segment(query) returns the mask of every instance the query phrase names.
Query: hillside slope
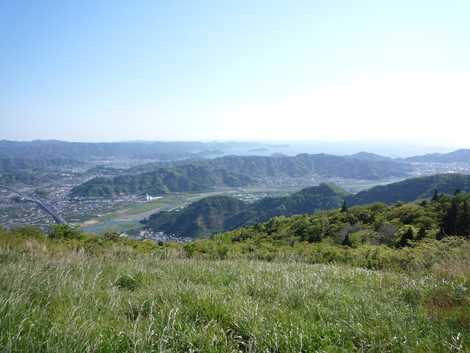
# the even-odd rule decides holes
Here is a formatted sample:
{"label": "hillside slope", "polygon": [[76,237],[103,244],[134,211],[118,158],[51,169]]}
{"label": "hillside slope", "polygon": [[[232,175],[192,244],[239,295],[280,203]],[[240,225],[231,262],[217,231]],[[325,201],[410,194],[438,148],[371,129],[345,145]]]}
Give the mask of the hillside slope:
{"label": "hillside slope", "polygon": [[452,152],[446,153],[435,153],[418,156],[411,157],[405,159],[409,162],[413,162],[442,163],[470,163],[470,149],[461,149]]}
{"label": "hillside slope", "polygon": [[225,223],[228,218],[246,208],[247,204],[235,198],[224,196],[212,196],[195,202],[181,211],[163,212],[154,214],[144,223],[150,228],[157,231],[162,231],[169,234],[174,234],[187,237],[194,237],[200,235],[207,234],[227,229]]}
{"label": "hillside slope", "polygon": [[[447,267],[454,272],[444,272],[446,264],[434,257],[434,262],[418,275],[412,267],[409,272],[373,271],[348,265],[331,264],[334,251],[330,248],[323,260],[330,264],[308,264],[321,261],[319,244],[289,245],[282,250],[305,254],[305,262],[295,261],[295,255],[287,253],[277,261],[269,262],[270,249],[261,242],[244,247],[247,256],[236,257],[240,242],[205,241],[206,247],[199,253],[200,241],[183,244],[158,244],[142,241],[133,241],[110,235],[104,238],[76,234],[71,237],[46,236],[30,228],[10,232],[0,229],[0,314],[0,345],[3,351],[12,353],[89,352],[103,353],[128,352],[150,353],[165,352],[233,353],[238,352],[264,353],[269,352],[357,352],[380,353],[405,352],[466,352],[470,349],[468,277],[455,278],[455,267]],[[378,246],[367,248],[363,253],[364,262],[374,269],[374,254],[389,254],[385,259],[397,262],[411,253],[429,255],[429,248],[448,256],[469,250],[465,243],[458,246],[434,241],[421,248],[388,250]],[[354,248],[338,246],[334,248],[351,262],[362,258]]]}
{"label": "hillside slope", "polygon": [[71,192],[71,197],[110,197],[119,194],[135,194],[148,193],[153,195],[164,194],[170,192],[193,192],[209,190],[217,186],[222,187],[224,186],[237,187],[246,185],[252,182],[249,177],[228,172],[225,170],[212,170],[203,166],[193,165],[186,165],[177,167],[159,168],[154,171],[133,175],[121,175],[111,178],[102,177],[94,178],[84,183],[73,188]]}
{"label": "hillside slope", "polygon": [[[337,245],[343,245],[359,249],[367,245],[378,245],[394,248],[413,247],[426,240],[440,240],[450,236],[456,236],[463,240],[470,239],[470,193],[461,193],[455,196],[442,194],[434,201],[388,205],[381,203],[326,211],[313,214],[308,214],[285,217],[275,217],[264,223],[259,223],[252,226],[242,227],[207,240],[209,247],[211,242],[221,240],[237,245],[237,250],[244,252],[255,245],[259,247],[270,245],[277,247],[291,247],[298,243],[299,248],[302,242],[320,243],[326,246]],[[408,261],[416,261],[411,257]]]}
{"label": "hillside slope", "polygon": [[250,205],[243,211],[230,217],[227,221],[227,229],[234,229],[238,227],[263,222],[275,216],[288,216],[309,213],[313,213],[322,210],[327,210],[341,207],[344,196],[348,194],[339,188],[329,184],[320,184],[320,185],[304,189],[300,191],[284,197],[272,198],[264,198]]}
{"label": "hillside slope", "polygon": [[231,197],[219,196],[206,198],[189,205],[181,211],[155,213],[145,222],[146,226],[155,231],[163,231],[167,233],[190,237],[217,232],[266,221],[272,217],[283,215],[291,215],[316,212],[320,210],[331,209],[340,207],[343,201],[344,191],[326,184],[321,185],[301,190],[301,191],[285,197],[265,198],[250,204],[245,203]]}
{"label": "hillside slope", "polygon": [[414,178],[410,178],[399,182],[374,187],[370,189],[362,191],[354,195],[347,197],[346,200],[349,205],[360,205],[378,202],[390,203],[399,202],[408,202],[431,197],[435,191],[446,193],[453,193],[457,190],[470,192],[470,176],[459,174],[439,174],[430,176]]}
{"label": "hillside slope", "polygon": [[72,190],[71,195],[84,197],[97,196],[111,196],[121,193],[139,193],[146,192],[154,194],[159,194],[168,192],[205,191],[217,186],[228,186],[232,187],[248,185],[256,181],[260,182],[274,178],[296,178],[310,176],[320,176],[325,178],[338,177],[342,178],[375,180],[393,177],[404,177],[411,171],[411,167],[405,163],[388,159],[356,157],[352,156],[338,156],[323,154],[301,154],[293,157],[281,156],[228,156],[214,159],[182,161],[163,168],[161,164],[152,163],[129,169],[127,174],[121,175],[114,178],[96,178],[76,187]]}
{"label": "hillside slope", "polygon": [[359,158],[352,156],[341,156],[325,154],[301,154],[294,156],[227,156],[210,160],[206,160],[195,162],[217,169],[225,169],[237,174],[246,175],[253,178],[272,177],[300,177],[314,174],[327,177],[337,177],[357,179],[367,179],[371,180],[405,176],[411,171],[411,167],[406,163],[389,159],[373,159]]}
{"label": "hillside slope", "polygon": [[[426,177],[412,178],[399,182],[372,188],[350,196],[342,190],[330,184],[323,184],[302,190],[285,197],[271,198],[265,198],[250,204],[242,205],[238,212],[228,212],[220,209],[220,224],[223,224],[223,229],[219,227],[212,229],[208,227],[204,227],[204,235],[223,230],[230,230],[267,221],[272,217],[281,216],[288,216],[314,213],[319,211],[340,208],[345,201],[348,206],[372,204],[379,202],[389,204],[399,202],[409,202],[421,199],[430,198],[435,192],[451,194],[458,190],[470,193],[470,176],[458,174],[442,174]],[[190,227],[185,227],[186,233],[181,233],[178,223],[186,224],[194,224],[194,219],[207,217],[205,208],[200,208],[198,203],[187,206],[184,212],[165,212],[165,227],[161,227],[161,222],[153,221],[159,218],[157,214],[151,217],[147,225],[154,231],[163,231],[175,234],[190,236],[202,234],[196,227],[194,232]],[[219,207],[225,207],[221,203]],[[186,219],[189,214],[190,218]]]}

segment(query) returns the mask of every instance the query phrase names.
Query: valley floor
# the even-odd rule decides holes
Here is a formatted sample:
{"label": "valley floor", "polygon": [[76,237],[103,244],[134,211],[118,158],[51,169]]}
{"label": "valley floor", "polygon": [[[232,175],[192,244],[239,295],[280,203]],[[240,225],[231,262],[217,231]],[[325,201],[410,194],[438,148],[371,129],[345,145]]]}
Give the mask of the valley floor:
{"label": "valley floor", "polygon": [[117,247],[97,257],[80,250],[53,251],[32,239],[17,247],[10,244],[0,246],[0,352],[311,352],[462,352],[470,350],[470,320],[468,315],[468,288],[460,282],[427,275],[415,278],[409,275],[381,272],[334,265],[313,265],[297,263],[271,263],[243,260],[212,261],[165,255],[139,254],[124,247]]}

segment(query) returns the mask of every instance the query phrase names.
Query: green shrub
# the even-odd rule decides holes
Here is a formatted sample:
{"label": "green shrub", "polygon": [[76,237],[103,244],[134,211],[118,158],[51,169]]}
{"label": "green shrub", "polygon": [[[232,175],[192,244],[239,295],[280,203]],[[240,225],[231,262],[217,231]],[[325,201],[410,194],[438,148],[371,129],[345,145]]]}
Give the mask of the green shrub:
{"label": "green shrub", "polygon": [[68,225],[62,224],[58,225],[53,225],[51,230],[48,235],[50,239],[79,239],[81,235],[81,231],[80,231],[79,227],[73,227]]}
{"label": "green shrub", "polygon": [[140,287],[142,283],[140,276],[136,275],[133,276],[129,274],[123,274],[118,277],[114,283],[115,286],[121,289],[124,289],[128,290],[133,291]]}

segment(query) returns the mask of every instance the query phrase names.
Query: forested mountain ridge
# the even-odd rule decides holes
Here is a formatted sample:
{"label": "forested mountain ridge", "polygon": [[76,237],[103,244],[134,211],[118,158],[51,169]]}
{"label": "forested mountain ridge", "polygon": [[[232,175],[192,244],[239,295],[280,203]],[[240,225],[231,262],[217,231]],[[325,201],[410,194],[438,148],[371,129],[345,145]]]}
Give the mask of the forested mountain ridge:
{"label": "forested mountain ridge", "polygon": [[211,196],[195,202],[181,211],[166,212],[166,211],[154,214],[147,220],[143,222],[148,227],[155,230],[186,237],[191,237],[223,231],[227,229],[226,220],[235,214],[247,207],[246,203],[233,197],[223,196]]}
{"label": "forested mountain ridge", "polygon": [[372,180],[393,177],[402,177],[407,175],[411,171],[411,167],[407,164],[400,161],[396,161],[387,159],[369,160],[358,158],[351,156],[340,156],[325,154],[301,154],[294,156],[226,156],[209,160],[196,161],[192,163],[207,165],[213,168],[225,169],[238,174],[250,176],[252,178],[285,176],[290,177],[300,177],[313,174],[328,177],[339,177],[355,179],[367,179]]}
{"label": "forested mountain ridge", "polygon": [[0,154],[0,184],[11,185],[18,183],[28,185],[34,185],[40,182],[48,181],[49,178],[58,177],[54,173],[63,168],[72,168],[82,166],[81,162],[71,159],[58,158],[36,159],[27,158],[9,157]]}
{"label": "forested mountain ridge", "polygon": [[436,175],[406,179],[399,182],[377,186],[350,196],[346,198],[346,202],[351,205],[358,205],[379,202],[389,203],[400,202],[408,202],[431,197],[435,191],[443,193],[453,193],[457,190],[470,192],[470,176],[461,174],[438,174]]}
{"label": "forested mountain ridge", "polygon": [[356,153],[349,156],[351,158],[367,161],[388,161],[392,160],[392,158],[380,155],[373,153],[362,151],[357,153]]}
{"label": "forested mountain ridge", "polygon": [[199,158],[213,155],[228,154],[228,151],[244,151],[262,146],[263,144],[252,142],[209,142],[187,141],[138,141],[116,142],[73,142],[53,140],[16,141],[4,140],[0,140],[0,156],[6,156],[14,158],[47,159],[61,158],[62,159],[72,159],[89,162],[93,160],[110,159],[146,159],[164,161],[170,161],[189,158]]}
{"label": "forested mountain ridge", "polygon": [[196,192],[209,190],[217,186],[221,187],[225,186],[236,187],[243,186],[251,183],[251,179],[245,176],[230,173],[225,170],[210,170],[202,166],[192,165],[164,168],[159,168],[154,171],[133,175],[120,175],[112,178],[102,177],[94,178],[72,189],[71,194],[72,197],[90,196],[95,197],[109,197],[121,194],[135,194],[148,193],[153,195],[164,194],[171,192]]}
{"label": "forested mountain ridge", "polygon": [[[246,204],[236,213],[226,212],[222,210],[224,230],[230,230],[267,221],[272,217],[281,216],[289,216],[303,214],[310,214],[321,211],[356,205],[379,203],[411,202],[416,200],[430,198],[436,193],[453,194],[456,190],[470,192],[470,176],[457,174],[443,174],[425,177],[412,178],[399,182],[376,187],[351,195],[333,185],[325,184],[308,188],[284,197],[262,199],[251,204]],[[187,212],[167,212],[164,219],[165,229],[161,228],[162,222],[158,214],[152,215],[147,223],[148,227],[156,231],[166,231],[172,234],[191,236],[212,233],[221,229],[214,229],[205,226],[204,233],[187,228],[188,233],[178,233],[180,228],[173,228],[169,224],[185,223],[183,224],[193,223],[196,218],[206,217],[204,208],[190,206],[186,207]],[[186,215],[191,215],[191,219],[185,219]],[[203,203],[204,199],[198,202]],[[198,215],[198,211],[203,212]]]}
{"label": "forested mountain ridge", "polygon": [[[293,157],[281,156],[228,156],[212,159],[183,161],[165,165],[159,164],[150,164],[130,169],[128,175],[124,174],[113,178],[96,178],[76,187],[72,191],[72,196],[103,196],[107,197],[122,193],[139,193],[146,192],[154,194],[162,194],[168,192],[202,191],[211,189],[217,186],[243,186],[268,179],[282,177],[293,178],[313,176],[376,180],[385,178],[406,176],[411,170],[407,164],[390,160],[363,160],[352,157],[321,154],[312,155],[306,154],[301,154]],[[170,175],[175,178],[172,182]]]}
{"label": "forested mountain ridge", "polygon": [[[147,227],[155,231],[163,231],[167,233],[190,237],[217,232],[266,221],[273,217],[281,215],[291,215],[315,212],[321,210],[337,208],[341,206],[345,192],[331,185],[321,184],[322,185],[307,188],[286,197],[265,198],[250,204],[242,202],[232,197],[225,196],[211,197],[206,198],[189,205],[181,211],[163,212],[152,215],[145,223]],[[213,220],[218,217],[218,221]]]}
{"label": "forested mountain ridge", "polygon": [[185,157],[192,151],[199,151],[204,150],[205,144],[198,142],[121,142],[99,143],[71,142],[52,140],[43,140],[27,141],[26,142],[1,140],[0,143],[0,153],[11,157],[20,158],[40,159],[61,158],[67,158],[87,161],[98,158],[111,158],[115,157],[124,158],[154,158],[160,156],[171,156],[177,158]]}
{"label": "forested mountain ridge", "polygon": [[27,158],[9,157],[0,155],[0,173],[15,172],[27,170],[44,169],[55,169],[59,167],[70,166],[78,166],[82,164],[80,162],[72,159],[56,158],[37,159]]}
{"label": "forested mountain ridge", "polygon": [[251,204],[244,210],[239,213],[232,216],[226,221],[227,229],[234,229],[238,227],[263,222],[273,217],[282,215],[287,216],[308,213],[313,213],[322,210],[326,210],[341,207],[343,199],[348,193],[333,185],[324,183],[317,186],[306,188],[300,191],[284,197],[273,197],[264,198]]}
{"label": "forested mountain ridge", "polygon": [[440,240],[450,236],[455,236],[470,240],[470,193],[461,193],[457,195],[442,194],[430,201],[389,205],[381,203],[351,207],[311,214],[272,218],[267,222],[240,228],[212,238],[214,240],[223,239],[231,243],[249,247],[254,245],[291,246],[298,242],[320,243],[341,245],[351,247],[360,247],[364,245],[382,245],[394,248],[410,247],[426,239],[435,239]]}
{"label": "forested mountain ridge", "polygon": [[419,156],[415,156],[404,159],[409,162],[416,162],[439,163],[470,163],[470,149],[462,149],[454,151],[447,153],[435,153],[427,154]]}

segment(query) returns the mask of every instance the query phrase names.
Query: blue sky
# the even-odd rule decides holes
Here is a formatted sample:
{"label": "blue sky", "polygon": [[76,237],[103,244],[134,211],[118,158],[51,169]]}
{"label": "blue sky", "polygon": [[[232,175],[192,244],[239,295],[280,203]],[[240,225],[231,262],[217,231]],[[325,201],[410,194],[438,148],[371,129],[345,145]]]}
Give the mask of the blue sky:
{"label": "blue sky", "polygon": [[470,110],[468,100],[470,89],[470,1],[333,1],[294,1],[260,0],[244,1],[18,1],[0,1],[0,139],[59,139],[89,141],[146,140],[348,140],[412,142],[469,147]]}

